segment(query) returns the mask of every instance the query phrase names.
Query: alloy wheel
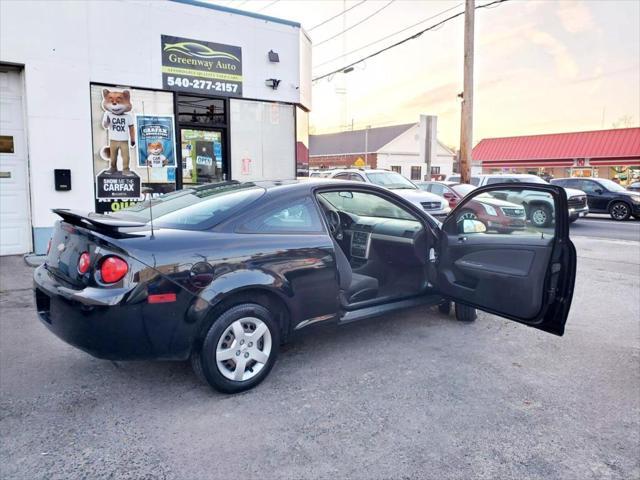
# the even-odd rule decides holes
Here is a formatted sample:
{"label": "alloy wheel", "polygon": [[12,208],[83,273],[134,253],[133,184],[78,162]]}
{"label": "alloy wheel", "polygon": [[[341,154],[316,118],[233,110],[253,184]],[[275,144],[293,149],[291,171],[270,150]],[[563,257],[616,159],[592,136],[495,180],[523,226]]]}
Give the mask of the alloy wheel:
{"label": "alloy wheel", "polygon": [[622,203],[616,203],[611,209],[611,216],[616,220],[622,220],[626,219],[629,215],[629,209],[626,204]]}
{"label": "alloy wheel", "polygon": [[220,337],[216,350],[216,363],[220,373],[228,379],[234,381],[246,381],[258,374],[268,362],[272,347],[272,339],[268,326],[261,320],[254,317],[245,317],[232,322]]}
{"label": "alloy wheel", "polygon": [[476,214],[470,211],[465,211],[460,215],[459,219],[464,220],[477,220],[477,218],[478,218]]}
{"label": "alloy wheel", "polygon": [[548,217],[547,212],[543,209],[539,208],[539,209],[534,210],[531,217],[533,223],[537,226],[543,226],[547,223]]}

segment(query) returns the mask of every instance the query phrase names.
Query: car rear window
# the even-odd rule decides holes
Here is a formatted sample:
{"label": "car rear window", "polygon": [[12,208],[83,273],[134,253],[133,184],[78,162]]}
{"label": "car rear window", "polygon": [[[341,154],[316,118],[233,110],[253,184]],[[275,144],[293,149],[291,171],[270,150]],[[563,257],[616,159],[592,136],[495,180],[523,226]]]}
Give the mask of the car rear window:
{"label": "car rear window", "polygon": [[148,201],[120,211],[117,216],[122,218],[149,222],[153,213],[154,226],[170,228],[200,230],[210,228],[229,218],[236,213],[244,209],[257,200],[265,193],[265,189],[251,183],[233,184],[213,184],[209,186],[182,190],[154,198],[151,204],[151,213]]}

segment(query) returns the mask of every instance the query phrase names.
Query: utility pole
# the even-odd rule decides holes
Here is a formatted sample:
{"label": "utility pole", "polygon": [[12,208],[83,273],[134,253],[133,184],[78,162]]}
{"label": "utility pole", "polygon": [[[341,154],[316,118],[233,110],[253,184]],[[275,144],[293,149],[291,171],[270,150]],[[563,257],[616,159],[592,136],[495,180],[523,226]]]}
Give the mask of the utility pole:
{"label": "utility pole", "polygon": [[371,127],[371,125],[367,125],[365,131],[365,165],[367,168],[369,164],[368,159],[368,139],[369,131]]}
{"label": "utility pole", "polygon": [[460,165],[461,183],[470,183],[470,179],[473,124],[473,75],[474,53],[474,24],[475,0],[465,0],[465,23],[464,46],[464,75],[462,101],[461,121],[460,144]]}

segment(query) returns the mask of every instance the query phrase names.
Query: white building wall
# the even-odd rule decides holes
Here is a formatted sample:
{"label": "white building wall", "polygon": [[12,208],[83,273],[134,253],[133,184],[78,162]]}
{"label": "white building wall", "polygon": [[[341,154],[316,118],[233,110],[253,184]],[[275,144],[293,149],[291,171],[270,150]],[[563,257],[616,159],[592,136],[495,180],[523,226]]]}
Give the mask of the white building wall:
{"label": "white building wall", "polygon": [[[377,162],[378,168],[391,169],[392,165],[401,167],[401,174],[410,179],[412,166],[420,166],[422,170],[422,178],[424,179],[427,174],[426,169],[426,164],[420,161],[419,148],[419,124],[415,125],[378,150]],[[433,167],[440,167],[440,173],[448,176],[453,173],[453,165],[455,154],[439,142],[437,142],[437,155],[432,164]]]}
{"label": "white building wall", "polygon": [[[146,88],[162,88],[161,59],[161,34],[238,46],[242,48],[244,98],[296,103],[310,109],[310,74],[304,71],[310,59],[311,46],[301,29],[293,26],[176,2],[151,0],[147,1],[106,1],[94,2],[58,1],[26,2],[18,1],[0,2],[0,62],[24,65],[26,109],[26,129],[28,135],[33,227],[52,227],[56,217],[50,212],[51,207],[93,209],[94,189],[89,86],[91,82]],[[72,172],[72,191],[56,192],[54,188],[53,168],[69,168]],[[282,79],[279,89],[273,90],[265,85],[266,78]],[[271,49],[279,53],[281,63],[269,63],[267,53]],[[301,49],[305,49],[304,64],[300,63]]]}

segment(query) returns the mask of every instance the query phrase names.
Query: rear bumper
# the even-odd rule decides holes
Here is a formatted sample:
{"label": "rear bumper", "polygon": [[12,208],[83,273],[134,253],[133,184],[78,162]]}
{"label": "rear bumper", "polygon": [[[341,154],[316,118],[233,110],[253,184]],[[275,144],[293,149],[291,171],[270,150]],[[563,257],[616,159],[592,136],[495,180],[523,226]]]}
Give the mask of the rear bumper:
{"label": "rear bumper", "polygon": [[[98,292],[94,289],[73,290],[62,285],[44,266],[39,266],[34,273],[34,291],[37,310],[42,323],[61,340],[98,358],[114,360],[171,359],[183,359],[188,357],[190,341],[185,340],[176,342],[175,334],[179,331],[175,316],[166,311],[165,305],[150,305],[143,301],[132,303],[125,301],[127,294],[120,289],[103,289]],[[154,312],[153,307],[165,307],[165,312]]]}

